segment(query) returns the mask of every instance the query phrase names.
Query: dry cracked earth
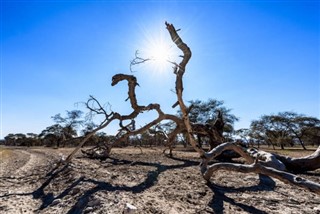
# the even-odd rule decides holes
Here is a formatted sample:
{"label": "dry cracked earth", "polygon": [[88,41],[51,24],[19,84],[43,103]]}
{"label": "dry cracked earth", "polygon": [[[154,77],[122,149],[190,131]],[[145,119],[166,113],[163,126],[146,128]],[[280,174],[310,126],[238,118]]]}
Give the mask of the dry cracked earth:
{"label": "dry cracked earth", "polygon": [[[79,152],[69,165],[56,169],[56,163],[70,153],[73,149],[27,148],[0,148],[0,213],[39,213],[43,214],[60,213],[123,213],[129,204],[136,208],[135,213],[253,213],[297,213],[315,214],[320,213],[320,196],[298,187],[291,186],[280,181],[266,176],[254,174],[244,174],[236,172],[220,171],[213,176],[210,183],[205,182],[199,172],[199,161],[196,153],[183,151],[176,151],[173,158],[163,155],[161,149],[142,149],[132,148],[114,149],[109,159],[103,161],[88,159]],[[320,184],[320,170],[314,172],[300,175]]]}

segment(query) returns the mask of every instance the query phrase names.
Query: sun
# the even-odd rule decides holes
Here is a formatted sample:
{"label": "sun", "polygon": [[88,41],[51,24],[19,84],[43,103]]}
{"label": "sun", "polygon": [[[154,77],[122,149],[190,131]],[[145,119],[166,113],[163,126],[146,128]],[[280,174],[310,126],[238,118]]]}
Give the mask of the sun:
{"label": "sun", "polygon": [[155,61],[155,63],[159,64],[163,64],[167,63],[170,59],[170,47],[166,46],[168,45],[162,42],[158,42],[156,43],[150,45],[152,45],[150,48],[150,59]]}
{"label": "sun", "polygon": [[175,45],[171,40],[169,35],[164,31],[153,32],[147,31],[144,36],[144,43],[141,50],[142,58],[147,59],[148,69],[155,73],[160,74],[168,73],[172,71],[173,63],[178,55],[176,50]]}
{"label": "sun", "polygon": [[175,55],[174,48],[173,44],[170,43],[170,41],[163,39],[165,38],[160,37],[159,38],[155,38],[148,44],[146,57],[150,59],[150,64],[152,65],[152,69],[156,72],[160,72],[161,73],[172,70],[172,62],[174,61]]}

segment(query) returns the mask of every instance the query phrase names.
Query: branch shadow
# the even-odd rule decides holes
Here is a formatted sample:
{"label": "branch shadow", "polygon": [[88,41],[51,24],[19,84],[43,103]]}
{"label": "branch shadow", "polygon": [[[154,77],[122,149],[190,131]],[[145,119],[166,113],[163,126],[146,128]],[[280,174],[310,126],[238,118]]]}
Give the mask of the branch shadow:
{"label": "branch shadow", "polygon": [[20,193],[12,193],[1,195],[0,198],[3,198],[13,196],[30,196],[30,194],[33,198],[34,199],[39,199],[43,202],[42,203],[39,209],[39,210],[43,209],[50,205],[57,197],[54,197],[54,194],[49,192],[49,193],[46,194],[44,190],[59,174],[63,172],[67,169],[68,165],[66,164],[61,167],[58,165],[52,168],[44,177],[47,178],[41,185],[41,186],[32,192]]}
{"label": "branch shadow", "polygon": [[172,170],[174,169],[187,167],[199,165],[200,163],[196,161],[186,160],[188,159],[174,158],[170,159],[183,162],[181,164],[173,165],[165,165],[158,163],[147,162],[139,161],[132,161],[128,160],[109,157],[113,165],[129,165],[134,166],[134,165],[155,167],[157,169],[152,170],[147,173],[147,178],[141,183],[137,185],[131,187],[125,186],[114,186],[108,182],[95,180],[96,179],[84,179],[83,182],[88,182],[96,185],[96,186],[84,192],[82,196],[78,199],[74,206],[66,214],[71,214],[82,213],[87,206],[89,202],[91,196],[97,192],[102,191],[114,192],[115,191],[122,191],[136,193],[140,193],[148,189],[156,184],[158,180],[159,175],[164,172],[168,170]]}
{"label": "branch shadow", "polygon": [[[108,163],[114,165],[145,166],[149,166],[156,169],[148,171],[145,179],[140,183],[134,186],[114,185],[108,182],[82,176],[74,181],[59,194],[55,196],[53,192],[45,191],[45,188],[53,182],[56,177],[66,172],[73,166],[67,165],[58,168],[56,167],[49,171],[45,176],[45,180],[35,191],[27,193],[19,193],[0,196],[0,198],[12,195],[19,195],[23,196],[32,195],[34,199],[40,199],[42,202],[40,206],[36,211],[38,212],[53,204],[56,199],[62,199],[68,195],[72,194],[74,188],[85,183],[92,184],[95,186],[84,191],[75,201],[73,206],[67,212],[68,214],[79,213],[83,213],[88,205],[92,196],[99,191],[109,191],[107,192],[121,191],[135,193],[140,193],[156,185],[160,174],[169,170],[194,166],[199,166],[200,162],[192,160],[175,157],[166,157],[169,159],[180,162],[173,165],[167,165],[159,163],[155,163],[142,161],[131,161],[131,160],[109,157],[107,162],[101,160],[101,164]],[[275,186],[275,182],[267,176],[259,175],[260,183],[255,186],[235,188],[225,187],[210,183],[207,184],[214,194],[214,195],[208,205],[217,213],[223,213],[223,203],[226,202],[237,206],[250,213],[267,213],[251,206],[250,206],[237,202],[233,199],[225,195],[225,193],[233,193],[249,191],[272,191]]]}
{"label": "branch shadow", "polygon": [[[196,166],[200,164],[200,162],[185,159],[177,158],[170,158],[174,160],[182,162],[174,165],[165,165],[160,163],[156,163],[140,161],[134,161],[109,157],[109,160],[112,165],[147,166],[156,168],[147,172],[147,175],[144,181],[136,185],[131,187],[122,185],[113,185],[107,182],[94,179],[83,176],[79,178],[74,181],[66,188],[59,194],[55,196],[53,192],[45,191],[45,188],[52,184],[57,177],[62,174],[67,172],[72,166],[68,164],[52,168],[43,178],[46,178],[37,189],[31,192],[21,193],[13,193],[1,195],[0,198],[3,198],[13,196],[31,196],[35,199],[40,199],[42,203],[39,208],[34,211],[39,212],[53,204],[56,199],[61,199],[68,195],[72,192],[74,188],[84,183],[90,183],[95,185],[94,187],[87,190],[78,198],[77,198],[75,203],[70,209],[67,213],[82,213],[87,206],[90,200],[90,197],[97,192],[102,191],[107,191],[111,192],[118,191],[122,191],[136,193],[140,193],[148,189],[156,184],[158,180],[159,175],[164,172],[168,170],[193,166]],[[105,161],[101,161],[102,165]]]}
{"label": "branch shadow", "polygon": [[216,214],[224,213],[224,209],[223,205],[225,201],[226,202],[238,207],[249,213],[258,214],[267,214],[267,212],[258,209],[252,206],[237,202],[232,198],[229,197],[224,194],[227,193],[235,193],[244,192],[251,191],[249,192],[266,191],[273,191],[276,185],[275,181],[271,178],[270,177],[265,175],[259,174],[259,182],[257,185],[248,187],[241,187],[237,188],[229,187],[225,187],[209,182],[207,182],[207,186],[211,189],[214,194],[213,198],[211,200],[208,204],[208,206],[212,208]]}
{"label": "branch shadow", "polygon": [[43,210],[44,209],[50,205],[51,205],[53,201],[57,199],[62,198],[65,196],[76,186],[83,180],[83,176],[74,182],[68,187],[60,194],[56,197],[55,198],[53,192],[45,193],[44,189],[60,174],[66,171],[70,165],[69,164],[65,164],[60,169],[59,165],[55,167],[50,171],[47,173],[46,177],[48,177],[42,184],[40,187],[31,193],[34,199],[39,199],[43,202],[37,211]]}

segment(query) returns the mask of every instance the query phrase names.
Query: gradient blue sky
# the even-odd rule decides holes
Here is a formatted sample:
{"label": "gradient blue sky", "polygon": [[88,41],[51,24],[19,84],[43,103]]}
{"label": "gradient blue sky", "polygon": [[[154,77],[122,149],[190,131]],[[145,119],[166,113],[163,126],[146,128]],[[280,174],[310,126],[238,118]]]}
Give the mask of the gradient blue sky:
{"label": "gradient blue sky", "polygon": [[[293,111],[320,118],[320,13],[319,1],[152,1],[48,1],[44,0],[32,1],[1,0],[1,120],[0,139],[11,133],[39,133],[48,126],[54,124],[50,116],[74,109],[84,110],[83,106],[74,104],[86,100],[89,95],[94,95],[103,103],[110,103],[114,111],[125,113],[130,111],[129,104],[124,101],[127,97],[127,87],[125,82],[111,88],[111,77],[118,72],[130,74],[129,63],[137,49],[147,53],[150,42],[161,39],[171,44],[163,22],[167,21],[182,29],[179,34],[192,50],[193,55],[184,78],[185,83],[184,100],[205,100],[212,98],[225,101],[225,106],[232,109],[232,113],[241,118],[235,128],[247,128],[251,121],[265,114],[277,113],[283,111]],[[136,76],[141,87],[137,88],[137,99],[143,105],[157,101],[167,113],[176,113],[170,106],[177,100],[173,91],[175,78],[169,64],[166,71],[160,71],[151,65],[136,67]],[[140,125],[155,116],[153,113],[146,113],[139,119]],[[112,135],[116,127],[105,130]]]}

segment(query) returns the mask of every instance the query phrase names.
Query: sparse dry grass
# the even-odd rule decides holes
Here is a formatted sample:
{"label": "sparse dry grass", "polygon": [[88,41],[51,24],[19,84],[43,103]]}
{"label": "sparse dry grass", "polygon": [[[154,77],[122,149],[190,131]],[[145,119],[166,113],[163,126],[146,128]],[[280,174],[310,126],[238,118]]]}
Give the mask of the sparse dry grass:
{"label": "sparse dry grass", "polygon": [[260,148],[258,149],[263,150],[267,152],[274,153],[276,153],[282,155],[293,157],[303,157],[311,154],[315,152],[317,148],[318,147],[307,146],[307,150],[304,150],[301,146],[289,147],[284,147],[286,148],[282,150],[281,148],[277,147],[276,147],[275,151],[272,147],[264,146],[260,146]]}
{"label": "sparse dry grass", "polygon": [[11,156],[12,152],[12,150],[7,148],[1,148],[0,146],[0,163],[7,159],[7,158]]}

